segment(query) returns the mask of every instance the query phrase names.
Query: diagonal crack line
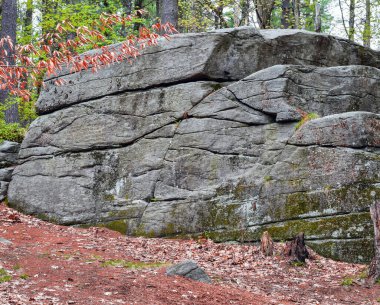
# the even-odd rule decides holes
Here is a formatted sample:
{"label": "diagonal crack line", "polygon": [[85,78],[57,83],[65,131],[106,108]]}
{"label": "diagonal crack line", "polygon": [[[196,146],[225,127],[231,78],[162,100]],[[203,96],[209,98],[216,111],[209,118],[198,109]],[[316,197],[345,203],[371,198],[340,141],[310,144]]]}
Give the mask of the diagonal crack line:
{"label": "diagonal crack line", "polygon": [[[196,147],[192,146],[181,146],[181,148],[195,149],[198,150],[205,151],[209,153],[217,155],[230,156],[235,157],[233,156],[238,156],[250,158],[258,158],[257,156],[249,155],[245,155],[241,153],[231,153],[233,152],[228,153],[224,153],[215,151],[205,148]],[[177,149],[171,148],[171,150],[179,150]]]}
{"label": "diagonal crack line", "polygon": [[[242,105],[248,108],[265,114],[271,117],[273,117],[275,118],[277,114],[270,113],[266,112],[261,109],[257,109],[239,99],[233,91],[227,87],[226,86],[226,90],[228,90],[233,96],[234,97],[234,101],[241,105]],[[248,110],[247,112],[249,112]]]}
{"label": "diagonal crack line", "polygon": [[59,110],[72,107],[74,105],[80,104],[96,100],[99,100],[105,97],[117,96],[126,93],[134,93],[145,92],[149,90],[159,89],[163,89],[178,85],[185,84],[200,82],[212,82],[223,83],[233,81],[239,81],[237,80],[229,80],[217,78],[213,78],[203,74],[194,75],[180,80],[164,83],[154,84],[134,89],[128,89],[116,90],[115,92],[107,93],[93,97],[85,98],[85,99],[62,105],[56,105],[51,109],[42,110],[37,114],[42,115],[49,114]]}
{"label": "diagonal crack line", "polygon": [[[49,156],[55,157],[73,153],[82,153],[98,151],[110,151],[115,150],[133,145],[144,139],[148,136],[165,127],[177,123],[175,122],[177,121],[173,120],[167,123],[148,132],[128,142],[115,144],[102,147],[96,147],[80,148],[62,151],[60,152],[53,153]],[[30,156],[29,156],[27,159],[28,159],[34,156]],[[23,161],[25,160],[20,160]]]}

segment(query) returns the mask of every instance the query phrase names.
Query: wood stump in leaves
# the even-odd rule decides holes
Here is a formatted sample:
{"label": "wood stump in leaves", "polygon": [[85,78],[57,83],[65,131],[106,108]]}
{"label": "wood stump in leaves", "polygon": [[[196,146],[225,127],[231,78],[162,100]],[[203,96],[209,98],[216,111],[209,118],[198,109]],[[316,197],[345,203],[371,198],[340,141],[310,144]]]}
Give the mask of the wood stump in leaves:
{"label": "wood stump in leaves", "polygon": [[371,216],[374,226],[374,239],[375,255],[370,265],[369,274],[369,278],[373,283],[377,282],[380,278],[380,201],[378,201],[370,207],[370,212]]}
{"label": "wood stump in leaves", "polygon": [[304,233],[299,233],[293,240],[286,245],[285,251],[285,255],[289,256],[291,257],[290,261],[293,262],[300,262],[304,263],[307,257],[308,259],[309,257],[309,253],[306,247],[304,237]]}
{"label": "wood stump in leaves", "polygon": [[266,256],[272,256],[273,254],[274,244],[272,239],[268,231],[265,231],[262,236],[261,239],[261,252]]}

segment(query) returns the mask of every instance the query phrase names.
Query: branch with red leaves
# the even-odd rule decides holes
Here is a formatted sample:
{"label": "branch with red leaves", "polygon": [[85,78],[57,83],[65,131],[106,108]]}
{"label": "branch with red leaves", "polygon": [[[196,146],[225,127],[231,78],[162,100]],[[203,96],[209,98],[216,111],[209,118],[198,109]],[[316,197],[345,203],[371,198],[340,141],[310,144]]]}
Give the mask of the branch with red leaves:
{"label": "branch with red leaves", "polygon": [[[132,15],[124,17],[118,15],[102,14],[93,29],[83,26],[75,29],[68,21],[57,25],[56,32],[46,34],[36,43],[15,46],[12,40],[8,37],[0,38],[0,89],[9,91],[11,95],[17,96],[27,101],[31,98],[31,93],[27,85],[27,80],[31,79],[34,86],[38,87],[42,85],[41,80],[45,74],[48,76],[55,75],[65,67],[72,73],[90,69],[95,73],[100,69],[113,63],[126,60],[131,62],[140,55],[142,50],[150,46],[157,45],[159,39],[164,38],[168,39],[170,34],[176,33],[176,29],[170,24],[154,24],[151,28],[140,27],[138,35],[129,35],[121,44],[98,47],[98,44],[106,39],[101,31],[112,30],[119,25],[132,24],[137,15]],[[90,46],[98,51],[78,54],[78,50],[83,49]],[[68,33],[75,34],[75,39],[66,39]],[[63,84],[63,80],[58,78],[55,82],[58,86]],[[136,13],[142,14],[142,10]]]}

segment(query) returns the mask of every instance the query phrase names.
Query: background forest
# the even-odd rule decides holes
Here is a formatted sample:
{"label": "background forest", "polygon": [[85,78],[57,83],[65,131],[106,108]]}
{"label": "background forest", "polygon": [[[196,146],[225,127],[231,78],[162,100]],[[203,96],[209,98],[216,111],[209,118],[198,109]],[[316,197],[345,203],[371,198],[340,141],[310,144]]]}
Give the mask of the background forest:
{"label": "background forest", "polygon": [[[56,31],[56,25],[68,19],[74,27],[86,26],[91,28],[102,13],[115,14],[122,16],[127,16],[137,11],[136,17],[128,24],[124,24],[104,31],[105,39],[101,44],[109,44],[125,40],[128,35],[138,32],[141,26],[150,26],[160,21],[165,22],[171,22],[179,32],[199,32],[217,29],[241,26],[252,26],[262,29],[278,29],[283,28],[302,29],[341,36],[375,49],[379,48],[380,28],[380,0],[197,0],[0,0],[0,11],[1,21],[0,38],[9,36],[20,45],[24,45],[36,42],[45,34]],[[26,80],[30,87],[31,99],[26,102],[10,96],[8,90],[0,90],[0,139],[21,141],[27,126],[36,116],[34,105],[40,90],[39,86],[34,86],[30,81]],[[72,39],[69,33],[65,39]],[[138,10],[145,10],[143,14]],[[78,51],[87,50],[83,48]]]}

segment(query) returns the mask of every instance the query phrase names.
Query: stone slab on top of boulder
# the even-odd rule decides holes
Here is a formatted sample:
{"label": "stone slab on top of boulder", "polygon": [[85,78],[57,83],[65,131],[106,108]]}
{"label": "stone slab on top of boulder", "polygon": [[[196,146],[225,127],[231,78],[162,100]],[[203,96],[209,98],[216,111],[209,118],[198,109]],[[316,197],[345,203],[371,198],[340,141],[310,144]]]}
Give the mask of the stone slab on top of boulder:
{"label": "stone slab on top of boulder", "polygon": [[219,80],[228,81],[239,80],[262,69],[279,64],[289,64],[322,66],[363,65],[380,67],[379,52],[361,46],[346,40],[327,35],[298,30],[257,30],[251,27],[228,29],[205,33],[174,35],[170,41],[161,41],[159,45],[148,49],[131,65],[127,62],[118,63],[104,69],[95,74],[87,71],[65,75],[65,71],[59,76],[67,82],[58,88],[50,78],[45,81],[45,88],[42,92],[36,106],[40,114],[50,112],[69,105],[129,90],[139,90],[181,82],[200,80]]}

